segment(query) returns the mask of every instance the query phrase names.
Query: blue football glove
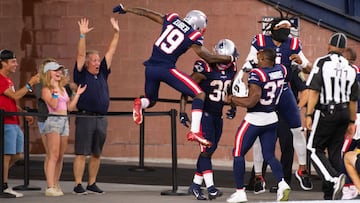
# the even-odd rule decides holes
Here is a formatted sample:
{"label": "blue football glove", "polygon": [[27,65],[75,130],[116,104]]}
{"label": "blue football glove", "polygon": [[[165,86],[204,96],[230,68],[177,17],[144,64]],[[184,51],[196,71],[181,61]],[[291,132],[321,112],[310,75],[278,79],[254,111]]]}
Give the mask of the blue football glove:
{"label": "blue football glove", "polygon": [[232,107],[227,111],[226,116],[226,118],[231,120],[231,119],[235,118],[236,114],[236,108]]}
{"label": "blue football glove", "polygon": [[113,13],[125,14],[126,12],[124,9],[123,5],[121,4],[118,5],[113,8]]}
{"label": "blue football glove", "polygon": [[181,124],[188,128],[189,128],[190,124],[190,121],[188,117],[187,113],[183,112],[180,112],[180,120]]}

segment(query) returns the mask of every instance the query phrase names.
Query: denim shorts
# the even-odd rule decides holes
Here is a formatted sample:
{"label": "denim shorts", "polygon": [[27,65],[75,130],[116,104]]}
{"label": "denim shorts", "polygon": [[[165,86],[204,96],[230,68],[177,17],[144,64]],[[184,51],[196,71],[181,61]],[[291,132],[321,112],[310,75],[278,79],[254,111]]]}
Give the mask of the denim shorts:
{"label": "denim shorts", "polygon": [[4,154],[11,155],[12,155],[19,153],[23,153],[24,139],[23,133],[19,126],[20,125],[12,124],[5,124],[4,127],[4,135],[5,133],[4,140]]}
{"label": "denim shorts", "polygon": [[44,135],[45,133],[45,122],[41,122],[39,120],[37,124],[38,124],[39,133],[40,135]]}
{"label": "denim shorts", "polygon": [[69,122],[68,117],[64,116],[48,116],[48,117],[45,122],[44,131],[45,135],[46,134],[54,132],[58,133],[61,136],[69,136]]}

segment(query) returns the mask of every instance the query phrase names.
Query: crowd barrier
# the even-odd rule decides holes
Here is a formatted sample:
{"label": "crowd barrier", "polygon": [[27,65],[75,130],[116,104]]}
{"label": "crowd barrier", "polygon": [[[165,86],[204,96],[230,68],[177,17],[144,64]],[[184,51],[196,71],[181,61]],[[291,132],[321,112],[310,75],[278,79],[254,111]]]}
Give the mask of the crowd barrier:
{"label": "crowd barrier", "polygon": [[[178,190],[177,175],[177,136],[176,123],[177,112],[174,108],[169,111],[151,112],[143,111],[144,118],[143,119],[143,123],[139,126],[140,130],[139,137],[139,162],[138,166],[128,169],[134,171],[148,171],[155,170],[145,166],[144,161],[144,149],[145,123],[146,117],[153,116],[170,116],[171,120],[171,143],[172,149],[171,153],[172,157],[172,189],[170,190],[161,192],[161,195],[186,195]],[[6,112],[0,108],[0,175],[0,198],[12,198],[16,196],[3,192],[4,188],[3,187],[4,179],[3,175],[4,169],[4,124],[4,116],[16,115],[17,116],[47,116],[43,114],[37,113],[37,109],[28,109],[28,112]],[[30,185],[29,174],[29,131],[29,127],[28,122],[24,119],[23,125],[24,135],[24,185],[17,186],[12,189],[17,190],[40,190],[41,188]],[[132,116],[132,112],[108,112],[107,116]],[[136,98],[111,98],[111,101],[132,101]],[[179,100],[163,99],[159,99],[160,103],[161,102],[179,103]],[[75,113],[71,113],[67,116],[97,117],[89,115],[79,115]]]}

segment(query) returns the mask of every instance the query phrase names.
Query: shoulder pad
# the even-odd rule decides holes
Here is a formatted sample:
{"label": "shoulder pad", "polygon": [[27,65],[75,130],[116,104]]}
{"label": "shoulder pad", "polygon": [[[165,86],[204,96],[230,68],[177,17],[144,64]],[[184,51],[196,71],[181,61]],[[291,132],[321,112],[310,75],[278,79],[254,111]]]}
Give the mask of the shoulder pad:
{"label": "shoulder pad", "polygon": [[203,73],[206,72],[210,72],[211,70],[211,68],[209,66],[204,60],[200,59],[196,61],[195,61],[193,69],[193,72]]}

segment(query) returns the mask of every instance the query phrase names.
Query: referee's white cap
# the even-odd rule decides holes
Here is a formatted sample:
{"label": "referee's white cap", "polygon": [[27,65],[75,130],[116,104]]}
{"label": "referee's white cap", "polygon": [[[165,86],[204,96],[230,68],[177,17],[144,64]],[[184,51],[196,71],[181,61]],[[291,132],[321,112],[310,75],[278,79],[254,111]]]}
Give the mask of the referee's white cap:
{"label": "referee's white cap", "polygon": [[339,48],[346,48],[347,40],[347,38],[345,34],[343,33],[336,33],[331,36],[329,41],[329,45]]}

